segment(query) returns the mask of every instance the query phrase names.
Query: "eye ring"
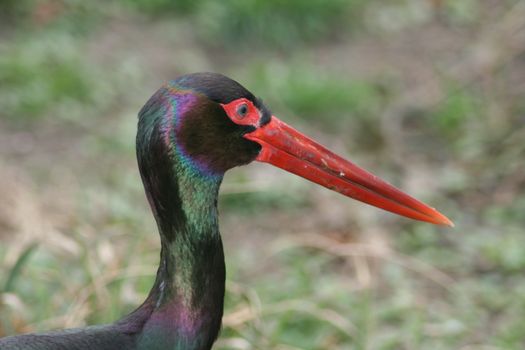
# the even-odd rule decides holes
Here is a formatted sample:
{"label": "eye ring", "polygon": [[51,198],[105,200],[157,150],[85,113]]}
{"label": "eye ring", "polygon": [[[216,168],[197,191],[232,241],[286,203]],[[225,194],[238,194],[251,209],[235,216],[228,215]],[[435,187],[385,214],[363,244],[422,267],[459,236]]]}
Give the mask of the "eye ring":
{"label": "eye ring", "polygon": [[246,103],[241,103],[237,108],[236,112],[239,119],[241,119],[245,118],[248,113],[248,107]]}

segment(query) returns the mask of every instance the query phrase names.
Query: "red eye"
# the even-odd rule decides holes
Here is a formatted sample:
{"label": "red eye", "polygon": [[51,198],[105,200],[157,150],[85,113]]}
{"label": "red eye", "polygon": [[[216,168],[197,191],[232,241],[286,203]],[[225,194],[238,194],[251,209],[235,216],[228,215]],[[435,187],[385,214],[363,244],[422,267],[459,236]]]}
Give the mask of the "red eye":
{"label": "red eye", "polygon": [[235,123],[241,125],[250,125],[258,127],[260,122],[261,114],[253,102],[245,98],[240,98],[225,104],[221,104],[228,117]]}
{"label": "red eye", "polygon": [[237,107],[237,111],[236,112],[239,119],[243,119],[248,113],[248,107],[246,103],[243,103]]}

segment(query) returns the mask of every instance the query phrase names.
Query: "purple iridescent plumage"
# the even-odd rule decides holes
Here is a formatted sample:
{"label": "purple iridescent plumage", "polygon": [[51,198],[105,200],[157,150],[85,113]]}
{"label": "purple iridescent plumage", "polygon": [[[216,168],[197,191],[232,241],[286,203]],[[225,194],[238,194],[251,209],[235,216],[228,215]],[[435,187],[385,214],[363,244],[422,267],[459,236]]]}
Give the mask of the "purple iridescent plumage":
{"label": "purple iridescent plumage", "polygon": [[180,140],[178,135],[185,122],[185,120],[190,114],[189,112],[195,109],[201,100],[207,98],[199,92],[189,89],[185,89],[177,86],[176,82],[169,82],[163,89],[163,93],[161,96],[162,102],[161,102],[164,114],[161,131],[166,144],[176,156],[190,168],[197,172],[206,176],[219,178],[223,176],[217,173],[209,167],[205,159],[193,156],[193,158],[186,149],[184,140]]}

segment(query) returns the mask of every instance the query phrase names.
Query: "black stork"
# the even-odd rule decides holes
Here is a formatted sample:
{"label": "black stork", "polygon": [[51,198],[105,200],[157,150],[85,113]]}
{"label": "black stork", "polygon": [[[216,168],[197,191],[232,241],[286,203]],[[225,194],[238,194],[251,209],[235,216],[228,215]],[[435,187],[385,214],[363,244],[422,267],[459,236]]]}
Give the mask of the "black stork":
{"label": "black stork", "polygon": [[237,82],[223,75],[211,73],[196,73],[182,76],[164,85],[154,94],[140,111],[136,143],[137,159],[146,195],[157,223],[161,239],[160,263],[154,284],[145,302],[134,311],[113,324],[43,333],[19,335],[0,339],[0,350],[94,349],[99,350],[149,349],[195,350],[211,348],[220,330],[225,289],[225,263],[218,223],[217,199],[220,185],[226,171],[234,167],[247,164],[255,160],[272,164],[344,195],[403,216],[440,225],[453,225],[451,221],[434,209],[422,203],[327,149],[276,118],[262,102]]}

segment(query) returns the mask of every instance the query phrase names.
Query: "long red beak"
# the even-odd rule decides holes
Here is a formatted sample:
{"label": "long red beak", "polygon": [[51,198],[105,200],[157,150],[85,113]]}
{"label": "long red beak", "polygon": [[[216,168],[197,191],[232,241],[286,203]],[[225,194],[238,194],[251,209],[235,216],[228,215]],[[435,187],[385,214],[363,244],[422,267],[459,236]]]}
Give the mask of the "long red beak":
{"label": "long red beak", "polygon": [[408,195],[374,175],[337,155],[278,119],[272,115],[271,122],[243,136],[260,144],[262,149],[256,160],[269,163],[330,189],[352,198],[400,215],[414,219],[441,225],[455,226],[448,218],[434,209]]}

